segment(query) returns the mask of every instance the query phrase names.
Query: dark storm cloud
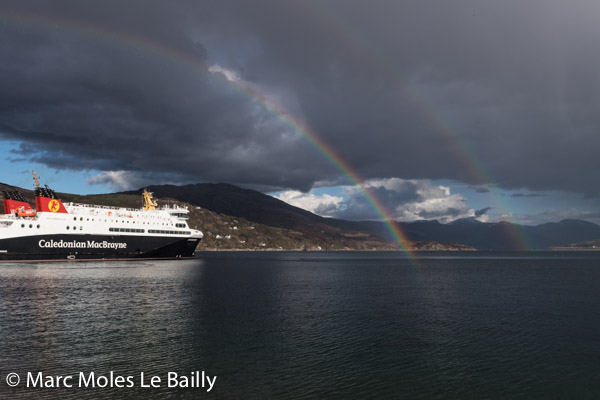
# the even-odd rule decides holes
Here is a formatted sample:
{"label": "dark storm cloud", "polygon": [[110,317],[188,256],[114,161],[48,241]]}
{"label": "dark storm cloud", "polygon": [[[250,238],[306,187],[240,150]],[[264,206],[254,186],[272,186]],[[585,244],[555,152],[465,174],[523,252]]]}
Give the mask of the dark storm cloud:
{"label": "dark storm cloud", "polygon": [[487,214],[488,211],[492,209],[492,207],[486,207],[482,209],[480,209],[475,211],[475,217],[479,217],[483,215]]}
{"label": "dark storm cloud", "polygon": [[[418,192],[422,183],[405,181],[400,183],[397,187],[391,189],[380,185],[375,185],[369,189],[375,198],[395,217],[401,217],[401,214],[396,214],[394,208],[401,204],[405,205],[423,201],[426,199]],[[344,207],[336,213],[329,214],[337,218],[352,220],[361,220],[376,219],[380,217],[367,198],[359,191],[352,191],[345,202]]]}
{"label": "dark storm cloud", "polygon": [[[473,217],[475,212],[466,204],[466,200],[461,194],[452,194],[448,187],[433,185],[429,180],[403,180],[396,178],[380,180],[371,180],[366,182],[368,189],[375,197],[388,217],[401,221],[410,221],[418,219],[437,220],[444,223],[460,218]],[[381,217],[376,211],[361,191],[355,187],[348,187],[346,191],[346,198],[342,203],[336,204],[323,215],[350,220],[375,220]]]}
{"label": "dark storm cloud", "polygon": [[[221,181],[262,187],[307,189],[316,181],[338,181],[342,174],[288,125],[238,89],[250,85],[316,132],[364,178],[453,179],[475,185],[484,184],[483,175],[502,188],[525,188],[536,191],[559,189],[596,195],[600,173],[598,158],[600,115],[600,28],[596,20],[600,5],[584,1],[481,2],[464,0],[451,2],[357,1],[254,1],[129,1],[125,2],[39,1],[2,2],[0,14],[0,136],[22,142],[16,154],[58,168],[127,171],[118,175],[103,175],[101,179],[160,173],[185,181]],[[202,70],[212,66],[213,75]]]}
{"label": "dark storm cloud", "polygon": [[431,219],[436,219],[442,217],[446,217],[455,218],[461,215],[465,211],[453,208],[446,208],[448,209],[437,211],[439,210],[429,211],[420,211],[416,214],[421,218],[430,220]]}
{"label": "dark storm cloud", "polygon": [[486,187],[478,186],[469,186],[469,188],[477,193],[489,193],[490,191],[490,189]]}
{"label": "dark storm cloud", "polygon": [[[207,57],[207,51],[181,24],[184,12],[145,2],[112,3],[99,10],[78,8],[78,2],[68,3],[66,16],[56,10],[36,9],[35,16],[17,7],[0,26],[1,77],[0,130],[3,137],[22,141],[15,151],[15,158],[26,158],[56,168],[132,171],[145,176],[148,172],[177,174],[185,181],[223,181],[269,187],[290,186],[308,189],[319,169],[328,166],[324,159],[305,163],[314,151],[281,121],[227,82],[223,75],[216,76],[205,71],[213,64]],[[128,177],[136,183],[135,174],[120,174]],[[126,15],[131,18],[133,25],[129,27]],[[103,175],[102,182],[112,175]]]}

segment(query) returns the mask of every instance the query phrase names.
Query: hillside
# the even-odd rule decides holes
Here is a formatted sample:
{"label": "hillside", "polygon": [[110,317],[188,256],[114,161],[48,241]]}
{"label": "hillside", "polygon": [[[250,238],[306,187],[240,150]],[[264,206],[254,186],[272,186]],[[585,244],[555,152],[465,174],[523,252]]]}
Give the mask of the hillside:
{"label": "hillside", "polygon": [[600,250],[600,239],[596,240],[592,240],[583,242],[573,243],[566,246],[555,246],[551,249],[556,250],[566,251],[571,250],[585,250],[589,251],[591,250],[596,251]]}
{"label": "hillside", "polygon": [[[148,190],[154,193],[159,198],[171,198],[199,206],[218,213],[245,218],[251,221],[271,226],[310,233],[321,232],[331,234],[338,234],[340,229],[330,224],[327,218],[323,218],[305,210],[290,205],[277,199],[257,191],[237,187],[233,185],[220,183],[221,184],[196,184],[181,186],[167,185],[149,186]],[[143,189],[139,189],[135,191],[123,192],[123,194],[133,194],[140,195]]]}
{"label": "hillside", "polygon": [[[193,228],[201,230],[205,235],[199,246],[199,250],[353,250],[395,250],[395,245],[372,235],[359,232],[350,232],[339,229],[317,230],[305,232],[268,225],[250,221],[245,218],[223,214],[171,197],[161,197],[154,193],[159,200],[159,204],[177,203],[190,209],[189,224]],[[94,195],[76,195],[64,193],[60,193],[61,198],[66,202],[137,208],[141,206],[141,196],[136,193],[121,193]]]}
{"label": "hillside", "polygon": [[[322,217],[284,202],[273,197],[254,190],[245,189],[229,184],[221,183],[217,184],[193,184],[181,186],[169,185],[162,185],[150,186],[146,188],[160,198],[171,198],[186,202],[222,214],[246,219],[253,222],[290,231],[299,233],[319,243],[326,243],[320,248],[335,249],[339,248],[356,249],[370,249],[391,250],[399,248],[391,238],[361,229],[355,229],[352,222]],[[452,240],[434,241],[426,239],[407,243],[412,250],[474,250],[474,248]],[[143,188],[135,191],[121,192],[127,194],[141,195]]]}

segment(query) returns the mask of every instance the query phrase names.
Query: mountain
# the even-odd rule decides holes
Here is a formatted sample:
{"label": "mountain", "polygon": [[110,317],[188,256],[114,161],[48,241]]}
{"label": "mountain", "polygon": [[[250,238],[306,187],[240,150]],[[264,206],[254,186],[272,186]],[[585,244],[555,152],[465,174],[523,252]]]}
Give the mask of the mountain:
{"label": "mountain", "polygon": [[[354,229],[352,221],[336,220],[319,216],[257,191],[238,187],[230,184],[220,183],[216,184],[193,184],[181,186],[169,185],[159,185],[146,187],[149,191],[159,198],[170,198],[189,203],[220,214],[236,217],[264,225],[299,233],[307,237],[314,238],[323,245],[317,246],[321,248],[384,249],[389,250],[397,248],[393,238],[385,238],[363,229]],[[412,248],[422,250],[473,250],[469,247],[449,241],[445,243],[433,243],[433,241],[424,240],[408,244]],[[144,189],[139,189],[134,191],[122,192],[122,194],[140,195]]]}
{"label": "mountain", "polygon": [[[190,208],[189,225],[200,230],[206,235],[200,244],[200,249],[215,250],[261,250],[266,249],[287,250],[395,250],[397,246],[389,241],[367,233],[337,228],[326,224],[326,219],[258,192],[239,188],[229,184],[193,185],[181,186],[165,185],[147,187],[161,203],[177,202]],[[134,191],[95,195],[76,195],[64,193],[59,194],[63,201],[135,208],[140,207],[142,189]],[[445,249],[461,249],[463,248],[444,244]],[[433,244],[422,244],[427,247]]]}
{"label": "mountain", "polygon": [[591,240],[600,239],[600,226],[586,221],[570,219],[566,219],[557,223],[548,223],[537,226],[533,228],[532,233],[534,240],[544,244],[544,247],[557,246],[578,242],[590,241]]}
{"label": "mountain", "polygon": [[[331,230],[332,226],[327,223],[327,219],[302,209],[290,205],[273,197],[254,190],[245,189],[229,184],[220,183],[218,184],[194,184],[182,186],[167,185],[151,186],[146,188],[158,198],[171,198],[190,203],[218,213],[243,218],[270,226],[303,231]],[[123,194],[142,194],[143,188],[135,191],[123,192]]]}
{"label": "mountain", "polygon": [[[543,249],[559,246],[566,246],[571,243],[581,242],[600,239],[600,226],[587,221],[577,220],[566,220],[534,226],[521,225],[507,222],[485,223],[470,218],[453,221],[447,224],[442,224],[436,221],[418,221],[407,223],[401,223],[400,226],[411,240],[420,241],[432,241],[461,243],[482,250],[520,250]],[[353,222],[350,226],[354,229],[364,231],[383,238],[391,237],[384,224],[380,222],[364,221],[362,222]]]}
{"label": "mountain", "polygon": [[[335,250],[347,249],[360,250],[394,250],[399,247],[394,241],[374,235],[366,231],[352,229],[352,222],[324,218],[254,190],[244,189],[228,184],[196,184],[180,186],[170,185],[162,185],[150,186],[146,188],[162,201],[176,201],[191,205],[190,224],[205,232],[205,238],[200,244],[206,248],[249,249],[269,248],[274,249],[312,249]],[[81,196],[61,193],[63,200],[84,203],[131,207],[139,207],[142,189],[110,194]],[[467,246],[451,243],[439,243],[431,241],[420,241],[407,244],[411,248],[417,250],[474,250]]]}

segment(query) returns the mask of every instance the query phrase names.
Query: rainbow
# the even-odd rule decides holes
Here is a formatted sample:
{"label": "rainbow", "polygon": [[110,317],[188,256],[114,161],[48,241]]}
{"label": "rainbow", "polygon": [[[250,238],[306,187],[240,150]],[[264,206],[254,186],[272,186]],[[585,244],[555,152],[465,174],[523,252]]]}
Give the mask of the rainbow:
{"label": "rainbow", "polygon": [[270,100],[262,93],[247,85],[242,85],[245,87],[237,87],[272,113],[289,126],[304,137],[323,155],[356,186],[358,187],[370,205],[383,220],[387,229],[392,235],[395,241],[406,253],[411,254],[411,250],[408,237],[401,229],[391,214],[360,177],[358,173],[321,138],[310,128],[281,107],[280,105]]}
{"label": "rainbow", "polygon": [[[394,82],[406,95],[422,117],[426,120],[457,162],[475,183],[481,185],[487,185],[495,181],[475,152],[468,144],[451,126],[450,122],[442,119],[441,113],[434,112],[435,106],[429,103],[426,98],[410,80],[403,78],[392,64],[385,57],[374,50],[376,46],[371,45],[363,38],[353,32],[333,13],[329,12],[322,7],[322,13],[308,2],[293,2],[299,11],[306,13],[310,20],[317,21],[326,29],[352,48],[354,52],[378,67],[380,71],[390,82]],[[526,232],[513,223],[509,223],[504,229],[515,249],[522,250],[530,250],[535,248]],[[509,206],[502,200],[500,195],[494,196],[496,207],[508,211],[511,215]]]}
{"label": "rainbow", "polygon": [[107,28],[89,22],[83,23],[79,21],[61,17],[18,12],[0,11],[0,19],[6,22],[35,24],[46,28],[68,30],[89,35],[93,37],[106,39],[121,44],[125,44],[178,62],[202,71],[230,86],[248,97],[263,108],[274,115],[302,136],[341,172],[350,182],[358,187],[369,204],[382,219],[400,249],[408,255],[411,262],[415,261],[416,257],[411,249],[409,239],[387,209],[360,177],[358,173],[320,137],[317,133],[286,110],[252,86],[229,79],[222,74],[214,74],[209,71],[210,66],[201,60],[193,56],[165,45],[131,33]]}

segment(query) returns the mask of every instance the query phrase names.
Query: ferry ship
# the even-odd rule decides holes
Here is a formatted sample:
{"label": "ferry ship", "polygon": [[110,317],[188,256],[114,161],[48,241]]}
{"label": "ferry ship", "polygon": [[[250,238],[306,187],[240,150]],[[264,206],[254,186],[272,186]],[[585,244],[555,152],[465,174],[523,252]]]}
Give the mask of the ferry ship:
{"label": "ferry ship", "polygon": [[194,257],[196,247],[203,236],[202,232],[190,228],[187,222],[189,211],[186,207],[176,206],[164,206],[159,208],[151,193],[146,190],[142,193],[143,206],[139,209],[135,209],[71,203],[63,203],[49,186],[41,187],[34,171],[33,176],[35,184],[35,210],[17,191],[4,191],[4,214],[0,216],[0,261],[46,261],[79,260],[152,259],[183,258]]}

